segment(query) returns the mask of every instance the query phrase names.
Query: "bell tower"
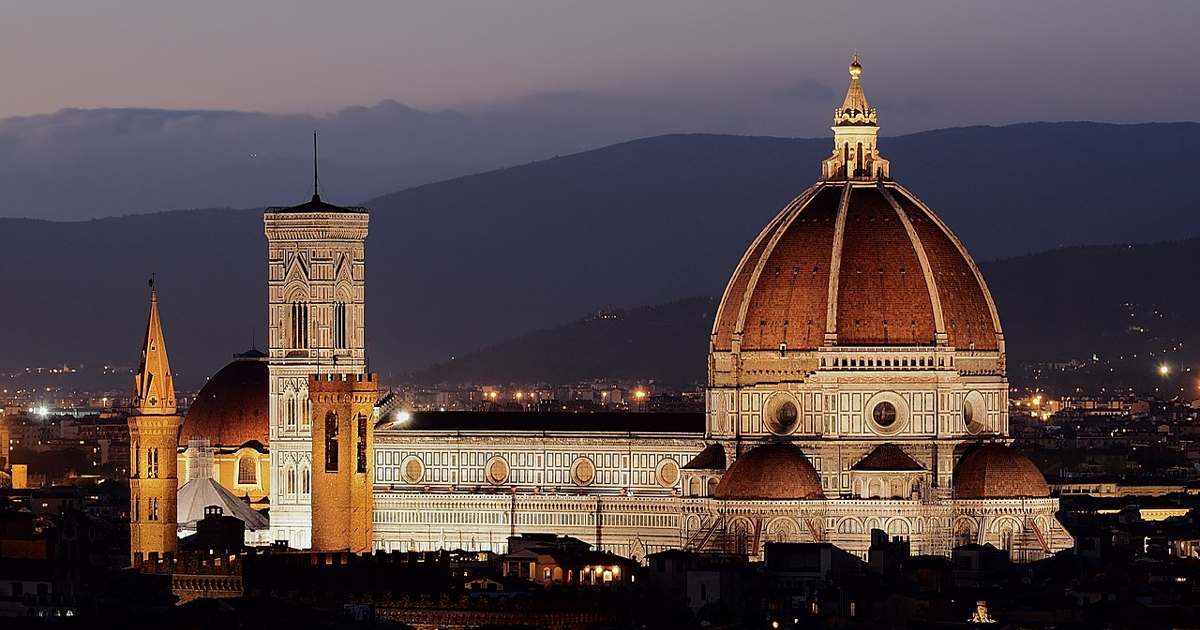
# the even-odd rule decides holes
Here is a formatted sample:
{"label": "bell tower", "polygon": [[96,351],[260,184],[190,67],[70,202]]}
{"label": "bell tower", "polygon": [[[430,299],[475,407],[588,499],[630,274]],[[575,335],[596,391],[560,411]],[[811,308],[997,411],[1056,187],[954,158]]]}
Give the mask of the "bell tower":
{"label": "bell tower", "polygon": [[377,381],[375,374],[327,374],[311,375],[308,386],[314,421],[312,436],[313,483],[312,488],[312,550],[317,551],[349,551],[355,553],[369,553],[372,549],[373,527],[374,405],[378,398]]}
{"label": "bell tower", "polygon": [[130,435],[130,547],[132,564],[169,558],[177,551],[177,442],[181,419],[177,412],[175,394],[158,307],[157,292],[152,278],[149,317],[138,370],[135,379],[131,413],[128,420]]}
{"label": "bell tower", "polygon": [[319,463],[312,460],[313,416],[308,389],[310,375],[324,373],[362,375],[365,370],[365,326],[364,322],[365,266],[364,255],[369,216],[366,208],[337,206],[323,201],[319,196],[314,135],[314,193],[310,201],[296,206],[268,208],[263,217],[268,247],[268,286],[270,459],[273,478],[270,493],[272,538],[302,549],[311,547],[311,479]]}

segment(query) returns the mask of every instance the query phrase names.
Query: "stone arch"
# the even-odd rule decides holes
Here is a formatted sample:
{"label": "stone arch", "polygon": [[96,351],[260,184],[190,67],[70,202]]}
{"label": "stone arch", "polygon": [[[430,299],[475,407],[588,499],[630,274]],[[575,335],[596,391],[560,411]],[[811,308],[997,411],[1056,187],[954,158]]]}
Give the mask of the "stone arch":
{"label": "stone arch", "polygon": [[1009,516],[1002,516],[995,519],[990,528],[994,544],[999,548],[1011,552],[1023,528],[1020,523],[1015,517]]}
{"label": "stone arch", "polygon": [[697,477],[694,477],[689,480],[688,487],[688,492],[689,496],[701,496],[703,492],[702,487],[703,485],[701,479]]}
{"label": "stone arch", "polygon": [[767,533],[767,540],[770,542],[799,542],[801,537],[800,528],[794,519],[787,517],[776,517],[769,522],[766,529]]}
{"label": "stone arch", "polygon": [[884,487],[883,483],[880,479],[874,478],[870,478],[867,483],[867,492],[864,494],[865,498],[883,498]]}
{"label": "stone arch", "polygon": [[885,527],[885,531],[890,535],[895,536],[907,536],[911,534],[911,528],[907,519],[901,517],[897,517],[888,520]]}
{"label": "stone arch", "polygon": [[976,542],[978,538],[978,524],[973,518],[966,516],[960,516],[954,521],[953,538],[953,545],[956,547]]}
{"label": "stone arch", "polygon": [[864,521],[863,525],[864,531],[868,532],[873,529],[880,529],[880,524],[878,519],[874,517],[869,517]]}
{"label": "stone arch", "polygon": [[701,526],[701,517],[695,513],[687,516],[684,522],[685,532],[689,534],[693,533],[699,530]]}
{"label": "stone arch", "polygon": [[863,524],[856,517],[845,517],[837,523],[837,529],[838,533],[853,534],[862,534],[864,530]]}
{"label": "stone arch", "polygon": [[733,552],[742,555],[750,555],[758,551],[750,548],[752,542],[753,530],[753,526],[749,519],[744,517],[736,517],[731,520],[728,527],[729,542]]}

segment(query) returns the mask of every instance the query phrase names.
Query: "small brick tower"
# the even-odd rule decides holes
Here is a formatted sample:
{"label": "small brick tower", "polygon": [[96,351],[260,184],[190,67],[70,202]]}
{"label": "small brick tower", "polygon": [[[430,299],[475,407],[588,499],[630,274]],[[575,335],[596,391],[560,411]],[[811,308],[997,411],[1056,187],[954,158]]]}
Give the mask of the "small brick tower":
{"label": "small brick tower", "polygon": [[312,435],[312,551],[348,551],[356,553],[369,553],[373,546],[374,405],[378,396],[376,374],[315,374],[310,376],[308,386],[313,418]]}
{"label": "small brick tower", "polygon": [[181,419],[177,412],[175,393],[157,303],[157,292],[151,279],[150,312],[132,399],[132,407],[128,422],[130,434],[130,541],[131,561],[135,567],[142,561],[169,560],[177,551],[177,442]]}

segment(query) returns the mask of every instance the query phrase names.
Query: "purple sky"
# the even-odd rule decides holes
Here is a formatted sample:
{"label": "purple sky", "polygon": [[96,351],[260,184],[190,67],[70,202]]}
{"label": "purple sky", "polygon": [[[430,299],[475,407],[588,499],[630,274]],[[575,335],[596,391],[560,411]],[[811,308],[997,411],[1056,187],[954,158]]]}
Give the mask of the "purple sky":
{"label": "purple sky", "polygon": [[48,112],[67,107],[221,108],[281,112],[323,112],[390,98],[421,109],[494,107],[546,92],[580,92],[637,102],[677,102],[695,112],[705,131],[820,134],[826,121],[800,120],[793,129],[780,121],[789,99],[815,102],[832,109],[844,89],[848,54],[857,47],[863,54],[867,95],[880,106],[881,122],[889,133],[964,124],[1086,119],[1112,121],[1195,120],[1200,107],[1200,40],[1193,32],[1200,19],[1200,3],[1193,0],[1131,2],[1123,0],[837,2],[690,0],[345,2],[97,0],[85,2],[23,2],[6,4],[0,27],[0,117]]}

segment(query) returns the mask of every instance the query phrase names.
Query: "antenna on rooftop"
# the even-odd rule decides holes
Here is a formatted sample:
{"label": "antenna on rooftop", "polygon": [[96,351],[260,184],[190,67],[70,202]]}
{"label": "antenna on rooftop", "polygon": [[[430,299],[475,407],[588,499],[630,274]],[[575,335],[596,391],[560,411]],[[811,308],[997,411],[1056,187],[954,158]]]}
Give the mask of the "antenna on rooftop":
{"label": "antenna on rooftop", "polygon": [[313,196],[314,200],[319,199],[319,182],[317,165],[318,155],[317,132],[315,129],[313,135],[313,167],[314,189],[314,194]]}

